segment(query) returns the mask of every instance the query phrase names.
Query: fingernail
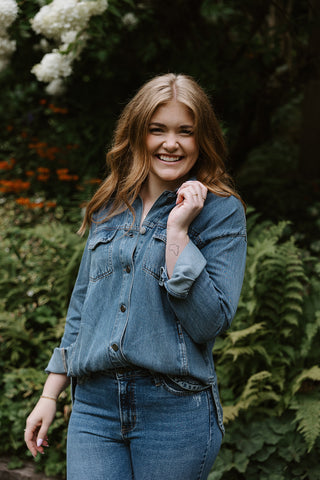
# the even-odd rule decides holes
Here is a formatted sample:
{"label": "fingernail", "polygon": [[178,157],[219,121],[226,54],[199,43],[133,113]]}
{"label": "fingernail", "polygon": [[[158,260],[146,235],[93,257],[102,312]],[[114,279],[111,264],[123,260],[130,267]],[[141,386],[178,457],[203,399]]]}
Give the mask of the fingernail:
{"label": "fingernail", "polygon": [[38,439],[37,442],[37,447],[40,447],[42,445],[43,441],[43,439]]}

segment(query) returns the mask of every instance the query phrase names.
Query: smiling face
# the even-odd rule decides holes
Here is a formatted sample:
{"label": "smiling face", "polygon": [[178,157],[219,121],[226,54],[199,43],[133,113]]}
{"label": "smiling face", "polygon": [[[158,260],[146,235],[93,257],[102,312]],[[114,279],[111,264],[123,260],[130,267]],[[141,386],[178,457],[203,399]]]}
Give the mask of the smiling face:
{"label": "smiling face", "polygon": [[195,129],[193,116],[189,109],[182,103],[178,101],[173,100],[157,108],[150,121],[146,142],[146,147],[150,157],[150,169],[147,180],[148,186],[160,192],[167,189],[173,190],[180,186],[188,177],[189,172],[195,164],[198,158],[199,150],[195,137]]}

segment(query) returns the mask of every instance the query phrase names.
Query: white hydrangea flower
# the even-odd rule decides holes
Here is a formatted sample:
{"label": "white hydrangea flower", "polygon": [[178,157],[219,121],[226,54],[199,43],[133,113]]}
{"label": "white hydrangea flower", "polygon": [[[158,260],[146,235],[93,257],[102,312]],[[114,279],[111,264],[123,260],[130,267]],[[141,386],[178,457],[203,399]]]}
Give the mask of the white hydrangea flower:
{"label": "white hydrangea flower", "polygon": [[132,12],[128,12],[122,17],[122,21],[125,26],[133,26],[137,25],[138,21],[138,18]]}
{"label": "white hydrangea flower", "polygon": [[48,5],[43,6],[33,19],[31,21],[32,27],[36,33],[41,34],[49,38],[60,40],[63,33],[70,31],[82,31],[88,24],[91,16],[101,14],[105,11],[108,5],[107,0],[53,0],[53,2]]}
{"label": "white hydrangea flower", "polygon": [[[88,36],[85,31],[88,26],[91,16],[102,14],[107,8],[108,4],[107,0],[53,0],[50,4],[44,5],[31,21],[32,28],[35,32],[55,41],[58,47],[51,53],[44,56],[41,62],[33,67],[32,71],[36,76],[38,80],[46,82],[53,82],[61,78],[69,76],[72,72],[72,62],[79,57],[86,43]],[[56,92],[61,91],[61,85],[57,83],[50,83],[46,90],[55,94],[59,94]],[[71,44],[75,44],[70,52],[68,50]],[[67,50],[68,54],[64,54]]]}
{"label": "white hydrangea flower", "polygon": [[74,30],[70,30],[72,31],[63,32],[61,36],[61,39],[62,43],[66,44],[70,44],[76,41],[78,33],[78,31]]}
{"label": "white hydrangea flower", "polygon": [[4,56],[9,56],[15,51],[16,47],[16,42],[13,40],[9,40],[9,38],[7,37],[0,37],[0,54]]}
{"label": "white hydrangea flower", "polygon": [[39,46],[41,50],[47,53],[48,52],[49,52],[51,47],[47,39],[43,38],[40,41]]}
{"label": "white hydrangea flower", "polygon": [[17,17],[18,12],[18,8],[17,4],[15,0],[0,0],[0,71],[4,70],[8,65],[10,57],[16,48],[16,43],[14,40],[10,40],[7,33],[7,30]]}
{"label": "white hydrangea flower", "polygon": [[45,82],[50,82],[57,79],[69,76],[72,72],[72,57],[68,55],[61,55],[58,51],[54,51],[45,55],[44,56],[39,64],[37,64],[32,68],[31,72],[35,74],[38,80]]}
{"label": "white hydrangea flower", "polygon": [[47,86],[46,89],[45,89],[48,94],[57,96],[63,94],[65,91],[65,86],[63,81],[60,77],[59,79],[52,80]]}
{"label": "white hydrangea flower", "polygon": [[17,4],[15,0],[1,0],[0,3],[0,23],[1,29],[6,29],[13,23],[17,16],[18,12],[18,8]]}
{"label": "white hydrangea flower", "polygon": [[0,56],[0,72],[5,69],[8,65],[9,61],[8,58],[4,57],[1,56],[1,53]]}

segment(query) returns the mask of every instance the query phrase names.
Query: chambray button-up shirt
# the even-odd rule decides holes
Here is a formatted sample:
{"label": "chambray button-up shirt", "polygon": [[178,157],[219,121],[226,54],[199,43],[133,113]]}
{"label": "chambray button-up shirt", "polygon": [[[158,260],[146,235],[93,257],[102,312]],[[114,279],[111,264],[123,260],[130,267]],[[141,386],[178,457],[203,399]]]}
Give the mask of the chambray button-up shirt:
{"label": "chambray button-up shirt", "polygon": [[211,386],[218,413],[218,421],[223,431],[221,409],[212,354],[212,350],[216,336],[229,327],[236,311],[244,275],[246,248],[245,213],[240,201],[234,197],[219,197],[209,192],[203,209],[189,227],[190,241],[178,257],[172,276],[168,278],[165,262],[166,232],[167,218],[176,201],[176,192],[165,191],[155,202],[141,226],[142,202],[140,196],[134,201],[135,219],[129,210],[115,216],[106,222],[97,223],[106,216],[107,210],[100,211],[92,223],[68,310],[64,335],[59,348],[55,349],[47,368],[47,372],[66,373],[72,378],[121,367],[133,365],[177,378],[187,379],[191,377],[201,384]]}

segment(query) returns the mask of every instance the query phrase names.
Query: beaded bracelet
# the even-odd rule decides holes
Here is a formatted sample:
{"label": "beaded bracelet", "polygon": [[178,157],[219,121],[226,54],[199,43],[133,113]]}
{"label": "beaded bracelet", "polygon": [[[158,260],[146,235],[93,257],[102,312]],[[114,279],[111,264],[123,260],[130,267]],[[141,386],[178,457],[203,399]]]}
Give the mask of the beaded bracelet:
{"label": "beaded bracelet", "polygon": [[41,395],[40,398],[50,399],[54,401],[57,401],[57,398],[53,396],[49,395]]}

